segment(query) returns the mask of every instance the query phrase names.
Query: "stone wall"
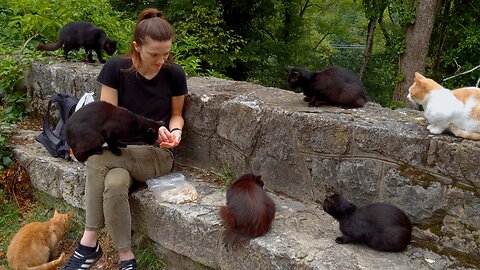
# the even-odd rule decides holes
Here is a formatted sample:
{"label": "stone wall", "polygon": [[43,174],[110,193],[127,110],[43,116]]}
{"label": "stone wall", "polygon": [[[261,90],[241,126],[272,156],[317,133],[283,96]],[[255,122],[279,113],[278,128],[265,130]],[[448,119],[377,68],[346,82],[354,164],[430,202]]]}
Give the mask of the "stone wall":
{"label": "stone wall", "polygon": [[[238,174],[249,171],[262,175],[268,190],[305,202],[322,202],[325,195],[336,189],[340,190],[355,203],[361,204],[379,201],[393,203],[405,211],[414,223],[417,242],[439,251],[453,253],[471,260],[478,260],[480,241],[480,146],[478,142],[459,139],[447,134],[433,136],[428,133],[425,121],[420,112],[405,109],[393,111],[372,103],[363,108],[346,110],[328,106],[309,108],[302,100],[302,95],[288,91],[247,83],[210,78],[193,77],[188,79],[189,93],[186,103],[185,115],[186,123],[183,141],[177,151],[178,162],[182,164],[220,171],[225,167]],[[86,91],[96,91],[98,100],[98,84],[94,81],[101,67],[76,63],[34,63],[24,82],[32,99],[30,110],[33,115],[42,115],[49,97],[53,92],[68,92],[80,96]]]}

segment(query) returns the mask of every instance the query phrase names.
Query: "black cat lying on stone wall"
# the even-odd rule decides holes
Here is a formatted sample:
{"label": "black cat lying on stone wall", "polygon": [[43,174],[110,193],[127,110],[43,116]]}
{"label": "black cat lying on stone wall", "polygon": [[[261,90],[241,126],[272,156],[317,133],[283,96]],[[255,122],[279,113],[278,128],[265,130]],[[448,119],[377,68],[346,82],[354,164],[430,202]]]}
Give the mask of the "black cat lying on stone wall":
{"label": "black cat lying on stone wall", "polygon": [[305,96],[304,101],[308,102],[308,106],[318,106],[323,103],[344,108],[356,108],[363,107],[368,100],[362,83],[355,73],[347,69],[340,67],[333,67],[320,71],[311,71],[301,68],[289,67],[288,85],[291,89],[301,88]]}

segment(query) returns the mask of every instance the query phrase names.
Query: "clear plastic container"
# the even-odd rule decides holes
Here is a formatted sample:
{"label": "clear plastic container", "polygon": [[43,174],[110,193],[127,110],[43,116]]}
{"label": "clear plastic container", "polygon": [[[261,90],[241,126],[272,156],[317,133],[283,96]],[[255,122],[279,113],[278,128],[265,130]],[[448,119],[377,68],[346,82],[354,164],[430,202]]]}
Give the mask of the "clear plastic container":
{"label": "clear plastic container", "polygon": [[184,175],[181,173],[172,173],[156,178],[147,180],[146,182],[148,189],[154,193],[157,200],[161,202],[178,203],[182,203],[191,202],[197,199],[198,194],[194,186],[187,182]]}

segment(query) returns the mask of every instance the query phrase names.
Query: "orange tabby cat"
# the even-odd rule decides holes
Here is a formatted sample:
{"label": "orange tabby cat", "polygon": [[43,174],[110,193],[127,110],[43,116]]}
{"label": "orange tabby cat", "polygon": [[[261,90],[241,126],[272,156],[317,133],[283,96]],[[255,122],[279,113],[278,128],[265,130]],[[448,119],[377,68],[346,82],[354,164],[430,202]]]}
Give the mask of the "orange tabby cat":
{"label": "orange tabby cat", "polygon": [[40,270],[55,269],[63,264],[66,258],[64,252],[57,260],[49,261],[55,254],[57,246],[70,224],[70,219],[72,215],[71,211],[66,214],[62,214],[56,210],[51,220],[44,222],[34,222],[27,224],[21,228],[13,238],[10,243],[7,250],[7,258],[9,267],[15,270]]}
{"label": "orange tabby cat", "polygon": [[424,115],[430,124],[426,128],[433,134],[439,134],[448,128],[455,136],[475,140],[480,140],[480,88],[470,87],[453,90],[446,89],[432,79],[426,78],[416,71],[413,85],[409,89],[408,99],[422,105],[424,109]]}

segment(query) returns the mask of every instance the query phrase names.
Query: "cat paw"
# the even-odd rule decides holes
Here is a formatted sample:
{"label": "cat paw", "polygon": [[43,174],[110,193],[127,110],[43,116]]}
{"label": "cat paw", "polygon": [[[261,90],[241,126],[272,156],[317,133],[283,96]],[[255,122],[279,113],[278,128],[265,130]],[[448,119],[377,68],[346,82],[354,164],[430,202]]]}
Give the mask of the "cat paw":
{"label": "cat paw", "polygon": [[427,125],[427,129],[431,132],[429,133],[436,134],[441,134],[445,129],[443,128],[435,127],[431,125],[429,125],[428,127]]}
{"label": "cat paw", "polygon": [[344,244],[345,242],[343,238],[341,237],[337,237],[335,240],[336,243],[340,244]]}
{"label": "cat paw", "polygon": [[65,253],[63,251],[62,253],[57,260],[63,264],[66,260],[67,258]]}
{"label": "cat paw", "polygon": [[119,156],[121,155],[121,150],[117,148],[115,149],[110,149],[110,150],[114,155]]}

